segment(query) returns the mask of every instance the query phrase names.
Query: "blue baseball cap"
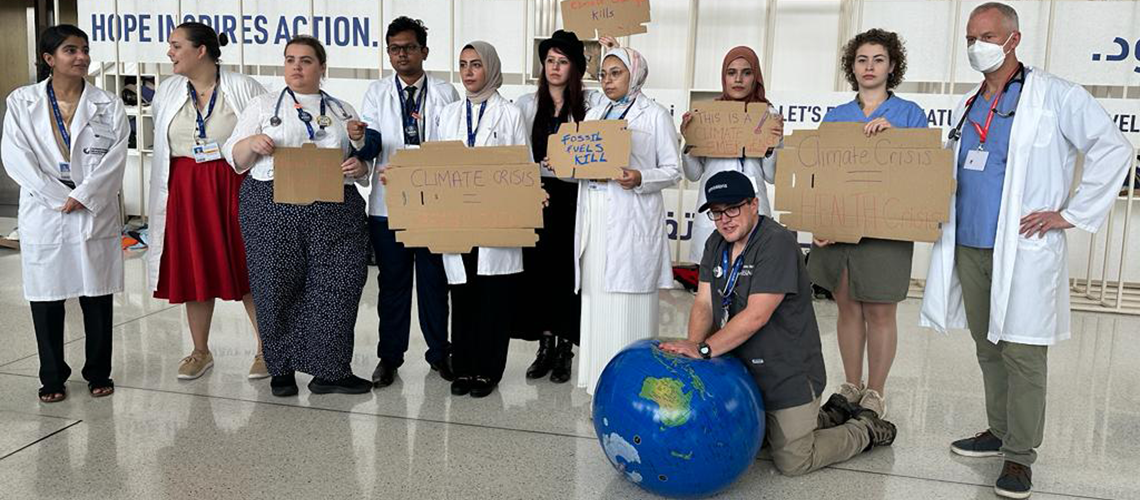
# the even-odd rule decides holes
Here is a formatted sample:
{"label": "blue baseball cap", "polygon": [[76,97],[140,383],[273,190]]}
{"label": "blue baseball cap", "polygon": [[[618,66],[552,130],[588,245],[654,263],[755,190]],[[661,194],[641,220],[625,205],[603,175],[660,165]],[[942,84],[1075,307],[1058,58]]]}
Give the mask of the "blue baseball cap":
{"label": "blue baseball cap", "polygon": [[706,202],[698,208],[698,212],[705,212],[712,204],[734,204],[755,198],[756,194],[751,181],[747,176],[740,172],[734,171],[722,171],[709,178],[705,185],[705,192]]}

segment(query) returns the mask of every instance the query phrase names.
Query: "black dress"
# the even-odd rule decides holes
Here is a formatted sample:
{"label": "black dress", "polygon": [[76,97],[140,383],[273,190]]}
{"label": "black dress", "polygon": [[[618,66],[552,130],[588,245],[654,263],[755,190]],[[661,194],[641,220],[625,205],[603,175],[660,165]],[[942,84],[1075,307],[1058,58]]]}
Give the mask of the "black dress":
{"label": "black dress", "polygon": [[[548,206],[543,209],[543,228],[538,230],[539,239],[536,247],[523,249],[524,270],[520,313],[516,316],[515,337],[526,340],[537,340],[548,331],[575,344],[579,341],[581,298],[574,290],[575,270],[574,236],[577,207],[578,183],[574,181],[569,182],[553,177],[542,177],[542,185],[550,197]],[[568,116],[564,109],[562,116],[545,118],[536,117],[534,128],[545,128],[546,136],[556,133],[561,124],[567,122]],[[545,140],[534,140],[532,146],[535,161],[539,161],[547,156],[547,144]]]}

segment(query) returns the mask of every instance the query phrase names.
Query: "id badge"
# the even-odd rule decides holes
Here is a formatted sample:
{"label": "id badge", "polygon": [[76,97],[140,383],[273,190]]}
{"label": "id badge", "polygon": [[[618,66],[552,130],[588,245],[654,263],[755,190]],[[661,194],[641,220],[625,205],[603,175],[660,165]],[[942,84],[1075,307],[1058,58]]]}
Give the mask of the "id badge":
{"label": "id badge", "polygon": [[222,157],[219,146],[216,142],[211,141],[203,144],[197,144],[193,146],[192,150],[196,163],[203,163],[222,159]]}
{"label": "id badge", "polygon": [[72,180],[70,164],[69,162],[60,162],[59,164],[60,178],[65,181],[70,181]]}
{"label": "id badge", "polygon": [[973,149],[968,151],[964,166],[966,170],[978,171],[980,172],[985,170],[986,163],[988,158],[989,152],[983,150]]}

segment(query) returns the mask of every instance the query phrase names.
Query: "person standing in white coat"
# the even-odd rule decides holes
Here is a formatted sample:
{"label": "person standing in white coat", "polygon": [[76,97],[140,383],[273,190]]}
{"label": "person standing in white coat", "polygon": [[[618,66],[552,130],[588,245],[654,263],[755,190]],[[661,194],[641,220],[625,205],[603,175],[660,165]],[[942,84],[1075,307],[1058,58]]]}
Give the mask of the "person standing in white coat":
{"label": "person standing in white coat", "polygon": [[229,137],[248,101],[267,92],[262,85],[247,76],[222,70],[219,61],[224,40],[208,25],[188,21],[170,33],[168,54],[175,74],[159,83],[154,104],[155,126],[154,160],[151,170],[149,203],[150,247],[148,254],[148,282],[153,295],[174,304],[184,303],[194,350],[179,362],[177,377],[184,380],[197,379],[213,366],[213,357],[208,344],[215,299],[242,301],[252,324],[257,348],[248,376],[253,380],[269,377],[263,358],[238,215],[238,194],[246,174],[237,174],[222,155],[220,147]]}
{"label": "person standing in white coat", "polygon": [[621,178],[613,181],[580,181],[575,234],[576,289],[580,288],[582,296],[582,316],[577,385],[592,395],[602,371],[611,358],[632,341],[657,336],[659,323],[659,289],[672,287],[671,258],[667,241],[662,190],[675,185],[681,178],[677,131],[668,110],[640,92],[649,74],[646,62],[639,52],[629,48],[617,48],[607,54],[602,61],[602,84],[610,104],[588,111],[587,120],[626,119],[632,138],[630,161]]}
{"label": "person standing in white coat", "polygon": [[[389,227],[384,184],[374,181],[369,200],[369,229],[372,248],[379,268],[378,285],[379,338],[377,352],[379,360],[371,378],[377,388],[391,385],[408,349],[411,320],[412,291],[414,270],[419,324],[428,347],[425,357],[430,367],[448,381],[453,380],[448,337],[448,307],[447,284],[441,256],[423,248],[407,248],[396,240],[395,233]],[[400,149],[419,146],[423,142],[436,139],[441,109],[460,98],[451,83],[427,75],[422,64],[428,56],[427,28],[418,20],[398,16],[388,27],[386,35],[387,53],[397,75],[371,83],[364,99],[361,118],[369,125],[361,155],[376,158],[376,176],[382,175],[392,154]]]}
{"label": "person standing in white coat", "polygon": [[[453,346],[452,358],[455,378],[451,386],[451,394],[459,396],[468,394],[478,399],[492,393],[501,379],[506,366],[510,319],[517,300],[519,273],[523,272],[522,248],[496,248],[480,247],[467,254],[445,254],[443,260],[451,294],[451,331]],[[527,135],[520,110],[497,92],[503,82],[500,61],[494,46],[482,41],[474,41],[464,46],[459,59],[459,70],[467,98],[447,105],[440,115],[439,135],[441,140],[461,140],[469,147],[527,145]]]}
{"label": "person standing in white coat", "polygon": [[90,63],[88,35],[73,25],[60,25],[47,28],[40,36],[37,52],[39,83],[18,88],[8,96],[0,152],[6,173],[21,186],[18,220],[21,236],[21,258],[25,299],[30,301],[40,363],[39,400],[48,404],[66,399],[65,383],[72,372],[64,358],[65,299],[78,298],[84,315],[86,361],[82,373],[92,396],[103,397],[115,392],[111,375],[113,308],[113,294],[123,290],[123,260],[121,246],[121,214],[117,195],[121,189],[130,129],[121,100],[85,81]]}
{"label": "person standing in white coat", "polygon": [[[571,377],[574,344],[579,342],[581,311],[580,296],[574,287],[574,227],[579,184],[574,179],[559,179],[549,167],[547,160],[547,139],[565,123],[583,121],[588,110],[605,104],[606,98],[600,91],[583,89],[586,60],[583,44],[573,32],[558,30],[548,39],[541,42],[537,54],[543,67],[536,92],[524,95],[515,102],[522,112],[526,130],[530,133],[532,156],[545,166],[541,171],[543,189],[549,194],[549,202],[543,211],[543,227],[538,230],[539,239],[535,247],[523,249],[524,268],[523,285],[527,290],[547,289],[545,293],[522,294],[512,334],[520,339],[540,342],[536,357],[524,374],[529,379],[540,379],[550,373],[551,382],[566,383]],[[617,43],[604,36],[601,43]]]}
{"label": "person standing in white coat", "polygon": [[[769,218],[772,214],[766,186],[775,182],[776,159],[772,149],[764,158],[715,158],[695,156],[688,153],[687,145],[681,159],[685,176],[690,182],[700,181],[698,193],[697,207],[705,203],[705,186],[709,178],[722,171],[736,171],[744,173],[753,182],[757,197],[760,214]],[[770,104],[766,97],[764,83],[758,56],[750,47],[738,46],[727,52],[722,65],[722,94],[716,99],[722,101],[736,101],[769,106],[771,116],[780,122],[772,132],[779,137],[783,136],[783,118]],[[689,262],[701,263],[706,241],[716,229],[714,222],[703,216],[695,216],[693,222],[689,247]],[[681,129],[683,133],[693,117],[688,111],[683,115]]]}
{"label": "person standing in white coat", "polygon": [[[973,437],[952,442],[952,452],[969,457],[1003,457],[1004,465],[995,485],[996,494],[1010,498],[1028,498],[1032,489],[1031,467],[1044,437],[1048,347],[1070,337],[1069,279],[1065,230],[1075,227],[1094,233],[1102,224],[1125,177],[1133,151],[1108,114],[1082,86],[1019,63],[1015,52],[1021,41],[1016,10],[1001,3],[985,3],[970,13],[966,36],[971,67],[985,75],[984,82],[957,106],[951,140],[956,143],[958,186],[950,217],[933,249],[922,306],[921,324],[939,331],[968,327],[975,341],[984,384],[988,428]],[[1074,180],[1077,153],[1085,156],[1081,176]]]}

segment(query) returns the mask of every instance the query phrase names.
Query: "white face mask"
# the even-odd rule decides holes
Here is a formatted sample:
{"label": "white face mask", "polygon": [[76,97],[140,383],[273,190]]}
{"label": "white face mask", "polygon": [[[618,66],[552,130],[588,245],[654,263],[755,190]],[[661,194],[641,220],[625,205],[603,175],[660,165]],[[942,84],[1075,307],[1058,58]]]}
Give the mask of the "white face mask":
{"label": "white face mask", "polygon": [[1007,53],[1004,49],[1005,44],[1012,38],[1012,32],[1004,43],[1000,45],[977,40],[971,45],[967,49],[968,56],[971,67],[977,71],[984,73],[989,73],[994,71],[1000,67],[1004,60]]}

